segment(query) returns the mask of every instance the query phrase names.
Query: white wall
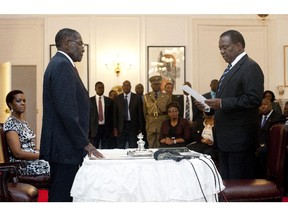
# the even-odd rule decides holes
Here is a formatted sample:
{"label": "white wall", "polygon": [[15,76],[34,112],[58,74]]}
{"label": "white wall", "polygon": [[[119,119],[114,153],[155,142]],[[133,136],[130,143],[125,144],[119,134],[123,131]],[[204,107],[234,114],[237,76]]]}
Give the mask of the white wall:
{"label": "white wall", "polygon": [[[284,65],[283,46],[288,44],[288,15],[269,15],[264,23],[257,15],[242,14],[240,15],[72,15],[42,15],[24,16],[18,15],[0,16],[0,62],[10,61],[15,65],[37,65],[37,107],[38,111],[37,120],[37,133],[39,134],[41,126],[42,106],[42,79],[43,73],[49,61],[49,45],[54,43],[54,37],[58,30],[65,27],[73,28],[80,32],[85,43],[89,44],[89,61],[90,79],[89,86],[90,96],[94,95],[94,85],[97,80],[105,83],[105,94],[107,95],[111,88],[127,79],[131,81],[133,92],[135,84],[142,82],[147,91],[147,46],[186,46],[186,77],[195,89],[202,93],[209,91],[209,83],[211,79],[220,77],[225,65],[218,51],[218,41],[220,33],[231,28],[241,30],[246,40],[246,50],[249,56],[255,59],[261,66],[265,75],[265,89],[269,89],[275,92],[276,98],[281,99],[288,99],[288,85],[285,89],[285,95],[278,95],[277,86],[284,84]],[[109,65],[119,60],[122,62],[122,70],[118,78]]]}
{"label": "white wall", "polygon": [[[38,113],[35,113],[37,121],[37,127],[36,131],[37,137],[37,143],[39,143],[40,136],[39,136],[42,124],[41,125],[42,117],[42,76],[44,68],[43,61],[43,46],[44,42],[43,33],[44,29],[43,22],[43,18],[39,17],[27,18],[16,16],[15,17],[11,16],[5,17],[0,17],[0,62],[2,63],[8,61],[10,61],[12,65],[36,65],[37,74],[36,75],[36,83],[30,83],[27,85],[36,85],[37,105],[36,109],[33,109]],[[26,76],[30,76],[28,75],[23,73],[23,76]],[[17,78],[21,81],[21,76]],[[24,81],[29,79],[26,77],[25,77]],[[1,93],[6,95],[8,92],[5,93],[1,92]],[[1,86],[1,79],[0,84]]]}

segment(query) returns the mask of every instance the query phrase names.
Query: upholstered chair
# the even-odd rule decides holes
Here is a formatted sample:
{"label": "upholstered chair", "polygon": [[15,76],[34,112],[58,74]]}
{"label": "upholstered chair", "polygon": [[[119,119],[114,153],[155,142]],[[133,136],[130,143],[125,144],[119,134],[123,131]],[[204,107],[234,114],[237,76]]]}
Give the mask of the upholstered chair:
{"label": "upholstered chair", "polygon": [[234,202],[265,202],[263,201],[271,202],[275,201],[281,202],[283,194],[284,170],[285,155],[286,155],[288,139],[288,130],[286,125],[283,123],[271,126],[269,134],[268,148],[267,163],[267,175],[266,179],[236,179],[222,180],[225,187],[225,189],[219,194],[223,201]]}

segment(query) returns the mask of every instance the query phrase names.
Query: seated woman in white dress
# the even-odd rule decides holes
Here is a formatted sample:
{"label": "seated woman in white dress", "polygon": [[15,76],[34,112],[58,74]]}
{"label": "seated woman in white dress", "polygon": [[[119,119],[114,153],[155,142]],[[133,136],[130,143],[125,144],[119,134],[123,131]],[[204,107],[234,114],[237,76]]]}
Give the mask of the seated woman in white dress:
{"label": "seated woman in white dress", "polygon": [[50,168],[48,162],[43,160],[39,160],[39,152],[36,148],[34,141],[36,135],[30,127],[27,121],[24,120],[22,115],[26,109],[26,100],[24,94],[21,90],[13,90],[7,94],[6,99],[6,103],[10,110],[11,114],[7,119],[3,126],[3,128],[8,146],[9,154],[9,162],[22,161],[26,161],[26,167],[21,167],[19,171],[21,175],[50,175]]}

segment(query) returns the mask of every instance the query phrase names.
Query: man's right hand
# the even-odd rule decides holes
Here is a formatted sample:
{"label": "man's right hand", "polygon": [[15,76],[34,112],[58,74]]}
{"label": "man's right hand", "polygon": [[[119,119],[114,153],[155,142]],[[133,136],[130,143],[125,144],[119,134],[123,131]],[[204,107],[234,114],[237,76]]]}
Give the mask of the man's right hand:
{"label": "man's right hand", "polygon": [[195,104],[199,110],[204,111],[205,107],[206,106],[202,103],[196,100],[195,101],[194,100]]}
{"label": "man's right hand", "polygon": [[90,142],[88,145],[84,147],[84,149],[88,154],[89,158],[90,157],[93,155],[97,158],[104,158],[104,157]]}

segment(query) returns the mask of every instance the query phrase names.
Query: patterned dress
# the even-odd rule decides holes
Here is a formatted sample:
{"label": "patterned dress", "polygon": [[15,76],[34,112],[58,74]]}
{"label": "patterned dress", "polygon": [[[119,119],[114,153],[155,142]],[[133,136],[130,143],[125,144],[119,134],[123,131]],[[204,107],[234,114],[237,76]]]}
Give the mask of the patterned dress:
{"label": "patterned dress", "polygon": [[[12,116],[9,116],[3,126],[4,133],[5,132],[10,131],[14,131],[18,133],[22,151],[36,153],[34,140],[36,136],[35,134],[26,121],[21,121],[16,118]],[[19,171],[21,175],[49,175],[50,173],[50,168],[48,162],[43,160],[27,160],[26,163],[26,167],[21,167]],[[14,158],[9,148],[8,147],[9,153],[9,161],[11,162],[20,161],[24,161]]]}

